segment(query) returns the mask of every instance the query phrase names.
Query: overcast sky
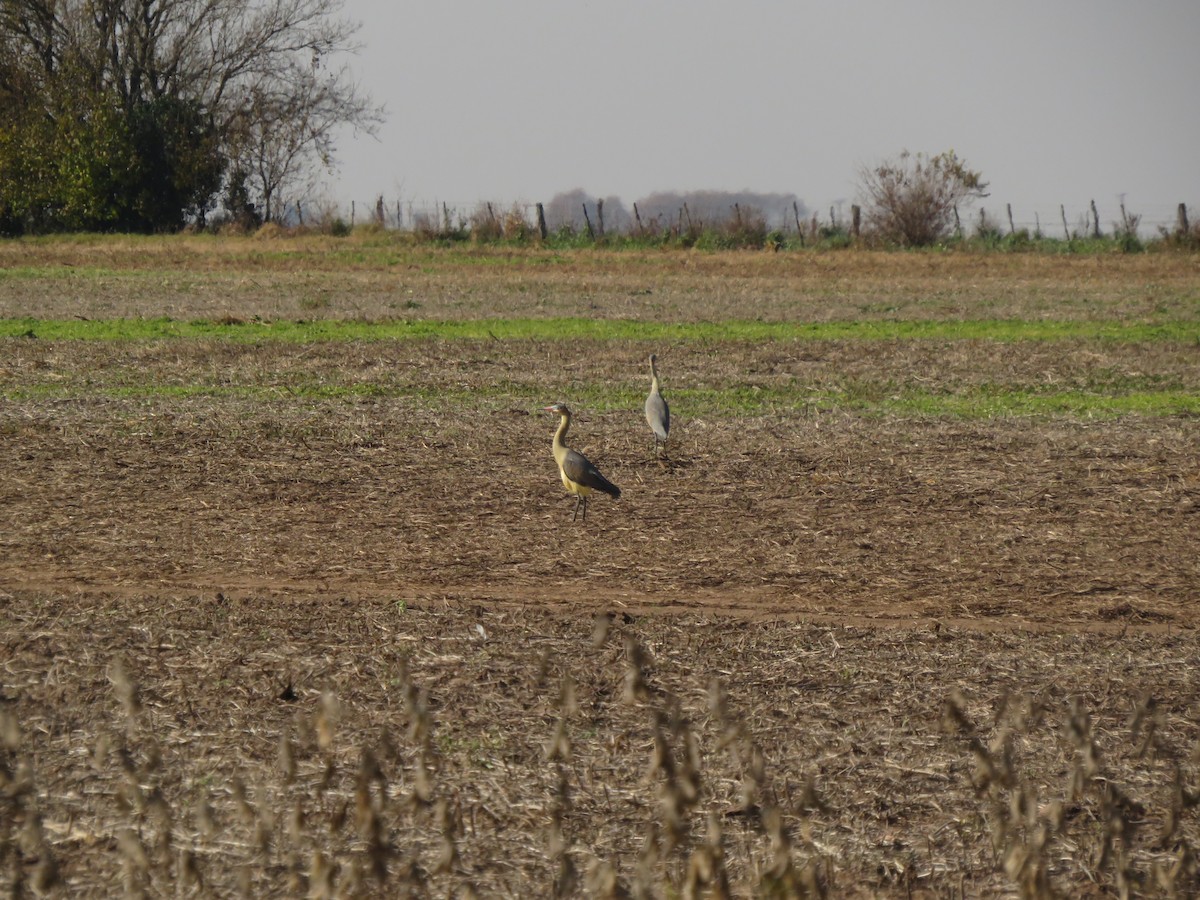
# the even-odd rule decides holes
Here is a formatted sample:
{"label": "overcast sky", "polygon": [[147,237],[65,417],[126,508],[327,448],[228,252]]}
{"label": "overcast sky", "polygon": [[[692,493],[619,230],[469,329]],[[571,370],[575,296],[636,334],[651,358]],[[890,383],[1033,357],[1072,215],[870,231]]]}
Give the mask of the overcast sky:
{"label": "overcast sky", "polygon": [[446,203],[470,211],[478,201],[534,203],[575,188],[630,203],[659,190],[742,190],[795,193],[814,211],[857,200],[858,169],[908,149],[933,154],[952,148],[992,184],[987,210],[999,218],[1010,202],[1019,225],[1040,216],[1044,229],[1061,229],[1060,202],[1073,222],[1095,198],[1105,227],[1118,215],[1119,196],[1148,222],[1173,220],[1177,202],[1200,212],[1200,0],[1009,0],[1005,2],[860,0],[847,2],[691,0],[443,0],[345,0],[345,15],[361,24],[362,51],[349,61],[359,84],[387,109],[378,140],[345,134],[339,142],[340,173],[327,187],[332,200]]}

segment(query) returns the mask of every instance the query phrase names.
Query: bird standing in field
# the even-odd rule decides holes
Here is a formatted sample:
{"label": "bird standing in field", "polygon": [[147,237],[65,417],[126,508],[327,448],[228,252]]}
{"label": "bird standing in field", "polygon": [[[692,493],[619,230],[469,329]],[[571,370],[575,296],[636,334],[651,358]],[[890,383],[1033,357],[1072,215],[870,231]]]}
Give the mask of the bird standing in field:
{"label": "bird standing in field", "polygon": [[670,416],[668,404],[662,395],[656,366],[657,360],[656,354],[651,354],[649,358],[651,377],[651,385],[650,392],[645,402],[645,413],[647,421],[654,435],[654,450],[657,455],[660,442],[665,450],[670,428]]}
{"label": "bird standing in field", "polygon": [[562,481],[567,491],[575,495],[577,499],[573,521],[578,518],[581,506],[585,522],[588,496],[594,491],[602,491],[617,500],[621,494],[620,489],[605,478],[593,464],[582,454],[566,446],[564,440],[571,423],[571,412],[565,403],[560,402],[544,408],[547,412],[554,412],[560,416],[560,422],[553,439],[552,452],[559,469]]}

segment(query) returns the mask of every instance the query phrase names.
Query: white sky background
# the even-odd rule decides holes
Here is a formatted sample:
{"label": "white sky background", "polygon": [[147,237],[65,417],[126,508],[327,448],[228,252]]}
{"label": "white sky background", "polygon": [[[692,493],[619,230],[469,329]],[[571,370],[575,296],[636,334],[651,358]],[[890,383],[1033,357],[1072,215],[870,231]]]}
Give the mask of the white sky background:
{"label": "white sky background", "polygon": [[378,140],[345,133],[337,145],[340,170],[326,188],[329,199],[373,207],[375,197],[422,206],[444,202],[468,214],[479,201],[535,203],[576,188],[631,203],[659,190],[743,190],[796,193],[814,212],[857,200],[858,168],[909,150],[935,154],[951,148],[992,185],[984,206],[999,223],[1009,202],[1019,226],[1039,216],[1046,233],[1061,234],[1060,202],[1073,226],[1095,198],[1105,231],[1119,215],[1119,197],[1148,224],[1172,222],[1180,201],[1200,220],[1200,0],[1013,0],[987,4],[968,0],[861,0],[845,2],[742,0],[524,0],[512,4],[483,0],[345,0],[345,15],[361,24],[362,52],[348,60],[357,80],[387,112]]}

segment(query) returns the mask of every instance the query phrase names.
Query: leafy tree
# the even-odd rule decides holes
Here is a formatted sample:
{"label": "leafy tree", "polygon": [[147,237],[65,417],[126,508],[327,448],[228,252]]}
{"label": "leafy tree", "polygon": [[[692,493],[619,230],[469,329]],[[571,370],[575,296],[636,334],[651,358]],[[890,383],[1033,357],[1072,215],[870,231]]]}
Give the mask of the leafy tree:
{"label": "leafy tree", "polygon": [[130,181],[135,182],[130,227],[138,230],[157,229],[178,229],[190,217],[203,221],[219,189],[226,165],[215,124],[203,108],[194,101],[165,96],[133,107],[129,120],[134,163]]}
{"label": "leafy tree", "polygon": [[117,109],[65,79],[52,83],[42,106],[22,101],[8,108],[0,125],[0,222],[5,232],[64,230],[84,230],[114,227],[119,216],[117,206],[127,186],[124,174],[131,151],[127,123]]}
{"label": "leafy tree", "polygon": [[[354,25],[339,18],[343,0],[0,0],[0,175],[0,224],[7,228],[86,227],[153,229],[178,228],[186,216],[202,217],[220,193],[225,172],[237,172],[240,182],[225,188],[242,196],[243,207],[271,215],[283,207],[283,193],[304,189],[318,169],[334,165],[334,133],[346,123],[372,134],[383,114],[354,86],[345,67],[330,69],[326,60],[353,48]],[[14,187],[11,175],[35,179]]]}
{"label": "leafy tree", "polygon": [[132,145],[129,123],[117,107],[98,100],[91,108],[81,110],[78,118],[63,116],[57,117],[49,154],[48,182],[52,189],[49,201],[42,209],[31,211],[41,220],[42,229],[91,230],[129,229],[129,191],[132,186]]}
{"label": "leafy tree", "polygon": [[235,167],[226,180],[226,187],[222,205],[232,221],[247,230],[254,230],[263,224],[262,214],[254,202],[251,192],[247,186],[248,176],[240,167]]}
{"label": "leafy tree", "polygon": [[884,162],[873,168],[863,167],[860,171],[865,223],[868,229],[883,240],[907,246],[926,246],[943,239],[950,233],[957,206],[986,196],[987,183],[951,150],[933,157],[903,151],[897,159]]}

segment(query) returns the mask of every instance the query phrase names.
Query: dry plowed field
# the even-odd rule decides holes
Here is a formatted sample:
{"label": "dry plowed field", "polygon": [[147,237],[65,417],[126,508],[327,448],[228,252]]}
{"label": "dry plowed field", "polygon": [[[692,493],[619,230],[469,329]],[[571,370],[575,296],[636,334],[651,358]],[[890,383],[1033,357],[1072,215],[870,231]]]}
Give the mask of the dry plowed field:
{"label": "dry plowed field", "polygon": [[[61,896],[511,896],[537,889],[558,896],[1192,896],[1200,889],[1200,648],[1194,628],[1200,596],[1200,417],[1184,412],[1106,410],[1105,398],[1167,390],[1184,399],[1200,394],[1200,343],[1172,338],[647,340],[556,336],[363,340],[43,339],[35,322],[0,347],[0,887]],[[82,320],[159,317],[220,322],[587,317],[652,323],[1008,320],[1200,325],[1200,266],[1194,256],[1072,258],[920,255],[464,252],[301,240],[12,242],[0,249],[0,319]],[[624,491],[619,502],[597,495],[579,522],[549,455],[556,399],[576,408],[569,440]],[[1062,412],[964,414],[954,398],[1070,391],[1077,404]],[[655,351],[674,418],[667,453],[657,456],[640,409]],[[928,412],[896,401],[917,391],[934,405]]]}

